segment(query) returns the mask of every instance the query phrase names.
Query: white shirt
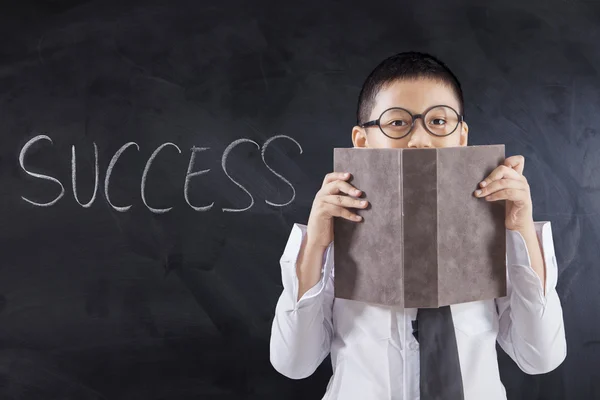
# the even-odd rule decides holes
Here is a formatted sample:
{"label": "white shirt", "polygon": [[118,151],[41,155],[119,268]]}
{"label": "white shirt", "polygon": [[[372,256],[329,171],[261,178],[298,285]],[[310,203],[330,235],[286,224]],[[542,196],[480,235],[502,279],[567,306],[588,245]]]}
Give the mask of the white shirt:
{"label": "white shirt", "polygon": [[[419,400],[419,345],[412,333],[412,321],[416,319],[416,309],[383,306],[342,299],[334,298],[334,274],[333,243],[325,252],[322,270],[322,279],[297,301],[298,281],[296,274],[296,262],[302,242],[306,234],[306,226],[295,223],[280,261],[282,272],[283,291],[277,303],[270,344],[270,360],[275,369],[289,378],[300,379],[310,376],[330,352],[333,372],[322,400]],[[566,344],[561,304],[556,291],[557,268],[550,222],[536,222],[536,231],[541,244],[546,265],[546,292],[545,296],[540,278],[531,267],[530,257],[523,236],[516,231],[506,230],[508,295],[502,298],[451,305],[465,395],[465,400],[506,400],[506,391],[500,379],[496,350],[496,341],[526,374],[539,374],[549,372],[561,364],[566,356]]]}

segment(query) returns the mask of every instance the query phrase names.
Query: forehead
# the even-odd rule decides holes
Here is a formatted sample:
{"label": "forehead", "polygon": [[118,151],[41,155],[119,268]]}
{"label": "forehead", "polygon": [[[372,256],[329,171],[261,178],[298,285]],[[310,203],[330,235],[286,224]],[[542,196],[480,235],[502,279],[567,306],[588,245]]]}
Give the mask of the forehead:
{"label": "forehead", "polygon": [[371,113],[371,117],[376,118],[384,111],[391,107],[401,107],[407,109],[412,113],[421,113],[431,106],[440,105],[447,105],[459,111],[459,103],[453,91],[449,86],[434,80],[423,78],[395,81],[384,86],[378,93],[375,100],[375,105]]}

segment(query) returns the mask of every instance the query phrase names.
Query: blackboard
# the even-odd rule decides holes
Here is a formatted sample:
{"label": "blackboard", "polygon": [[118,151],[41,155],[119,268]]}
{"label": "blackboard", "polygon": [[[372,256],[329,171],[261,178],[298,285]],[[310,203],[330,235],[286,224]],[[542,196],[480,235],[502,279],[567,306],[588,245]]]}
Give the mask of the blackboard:
{"label": "blackboard", "polygon": [[[568,344],[568,358],[555,372],[527,377],[500,351],[501,375],[510,399],[600,399],[600,273],[597,267],[600,236],[600,46],[600,3],[588,1],[385,1],[381,2],[175,1],[127,1],[25,0],[2,5],[0,18],[0,399],[320,399],[331,371],[327,360],[311,378],[297,382],[280,376],[269,364],[268,343],[275,304],[282,288],[278,261],[293,222],[306,223],[313,197],[332,164],[332,148],[351,146],[350,135],[360,84],[379,60],[402,50],[428,51],[444,59],[461,79],[465,91],[471,144],[506,144],[507,155],[524,154],[533,198],[535,219],[552,221],[560,273],[558,289],[563,306]],[[75,157],[77,200],[73,190],[73,153]],[[98,183],[94,201],[87,207],[95,189],[97,151]],[[34,176],[41,173],[60,182]]]}

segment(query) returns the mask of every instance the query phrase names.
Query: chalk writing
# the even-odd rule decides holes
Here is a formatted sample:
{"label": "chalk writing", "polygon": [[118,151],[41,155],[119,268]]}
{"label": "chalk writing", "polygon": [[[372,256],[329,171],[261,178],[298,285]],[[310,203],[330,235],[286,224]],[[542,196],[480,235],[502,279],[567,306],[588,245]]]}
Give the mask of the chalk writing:
{"label": "chalk writing", "polygon": [[[242,212],[247,211],[253,207],[255,203],[254,197],[246,187],[232,177],[227,168],[227,162],[232,151],[238,146],[248,143],[260,150],[262,160],[267,169],[292,189],[292,197],[286,203],[277,203],[264,199],[265,203],[274,207],[283,207],[289,205],[295,200],[296,192],[292,183],[281,174],[276,171],[267,163],[265,154],[270,145],[276,140],[285,139],[291,141],[298,147],[300,154],[304,153],[302,147],[295,139],[285,135],[277,135],[270,138],[261,146],[256,141],[245,138],[237,139],[227,146],[221,158],[221,166],[228,179],[250,197],[250,203],[245,208],[221,208],[222,212]],[[20,151],[19,160],[21,168],[29,175],[35,178],[52,181],[61,187],[61,193],[51,201],[44,203],[34,201],[22,196],[23,200],[34,206],[47,207],[54,205],[65,195],[64,185],[57,178],[28,170],[25,165],[25,158],[29,149],[38,142],[45,140],[53,144],[52,139],[46,135],[37,135],[27,142]],[[207,205],[199,206],[193,205],[189,197],[190,183],[192,178],[207,174],[212,169],[206,169],[194,172],[196,158],[199,153],[211,149],[207,147],[195,147],[191,147],[191,154],[186,174],[183,190],[186,203],[195,211],[203,212],[211,210],[214,206],[214,202]],[[87,203],[83,203],[79,198],[77,190],[77,172],[76,149],[74,144],[71,148],[71,177],[73,196],[78,204],[85,208],[90,208],[96,199],[100,178],[98,148],[94,141],[94,161],[95,172],[94,191],[92,197]],[[169,212],[174,207],[162,208],[157,208],[150,205],[146,195],[146,186],[149,172],[153,162],[161,151],[168,146],[174,147],[180,155],[182,151],[175,143],[167,142],[156,148],[145,164],[141,179],[140,195],[143,203],[151,213],[162,214]],[[116,205],[111,201],[109,193],[110,183],[114,168],[123,154],[128,148],[133,146],[140,152],[140,146],[134,142],[128,142],[118,149],[111,159],[106,171],[104,182],[104,196],[108,204],[115,210],[119,212],[126,212],[131,209],[132,205]]]}
{"label": "chalk writing", "polygon": [[292,195],[291,199],[287,202],[282,204],[278,204],[265,200],[266,203],[272,206],[282,207],[290,204],[294,201],[296,193],[294,188],[292,184],[288,180],[278,173],[268,165],[265,159],[265,153],[267,148],[269,144],[275,140],[280,139],[286,139],[290,140],[296,144],[300,150],[300,154],[302,154],[303,150],[300,144],[294,139],[288,136],[284,135],[277,135],[267,140],[264,144],[261,153],[262,159],[265,165],[271,172],[282,180],[291,187],[292,191]]}
{"label": "chalk writing", "polygon": [[230,180],[239,187],[246,193],[250,196],[251,202],[249,206],[243,209],[239,209],[223,208],[222,210],[225,212],[242,212],[247,210],[251,208],[254,204],[254,199],[248,190],[239,183],[232,178],[227,171],[226,166],[227,157],[232,150],[238,145],[242,143],[251,143],[255,145],[260,150],[260,145],[254,141],[249,139],[240,139],[231,143],[226,149],[223,154],[222,159],[222,166],[223,170]]}
{"label": "chalk writing", "polygon": [[76,184],[76,152],[74,144],[72,147],[72,168],[71,166],[72,174],[72,188],[74,197],[77,202],[84,208],[88,208],[92,205],[95,200],[97,194],[97,190],[99,185],[99,176],[98,153],[98,149],[96,143],[93,143],[94,147],[95,161],[95,176],[94,191],[92,197],[88,203],[82,204],[78,198]]}
{"label": "chalk writing", "polygon": [[170,211],[173,207],[162,209],[153,208],[149,206],[146,200],[145,193],[145,184],[147,177],[148,172],[150,168],[152,162],[161,150],[165,147],[170,145],[175,147],[181,155],[181,151],[178,146],[174,144],[169,142],[170,143],[165,143],[160,146],[156,149],[148,160],[145,167],[142,178],[141,185],[141,196],[144,203],[148,209],[154,213],[161,214]]}
{"label": "chalk writing", "polygon": [[138,151],[140,150],[139,146],[134,142],[128,142],[119,149],[115,154],[111,160],[106,174],[105,181],[104,189],[105,193],[105,197],[108,203],[116,210],[120,212],[124,212],[130,209],[132,205],[124,206],[117,206],[113,205],[110,199],[108,192],[110,178],[115,165],[118,160],[123,152],[129,147],[135,145]]}
{"label": "chalk writing", "polygon": [[196,211],[206,211],[210,210],[213,206],[214,202],[207,206],[194,206],[190,203],[189,198],[189,183],[192,177],[202,175],[208,173],[211,169],[201,170],[203,171],[192,172],[194,167],[195,160],[196,154],[202,151],[209,150],[209,148],[204,148],[192,147],[192,153],[188,167],[184,187],[184,197],[187,203],[191,207]]}
{"label": "chalk writing", "polygon": [[24,162],[25,154],[33,144],[41,140],[47,140],[51,143],[53,143],[51,139],[46,135],[38,135],[27,142],[23,147],[20,153],[19,158],[20,165],[23,170],[29,175],[40,179],[49,180],[56,183],[60,185],[61,189],[61,193],[53,200],[49,202],[45,203],[38,203],[28,199],[22,196],[22,199],[31,204],[36,206],[45,207],[51,206],[57,203],[64,195],[65,191],[64,187],[61,182],[57,179],[53,177],[28,171],[25,167]]}

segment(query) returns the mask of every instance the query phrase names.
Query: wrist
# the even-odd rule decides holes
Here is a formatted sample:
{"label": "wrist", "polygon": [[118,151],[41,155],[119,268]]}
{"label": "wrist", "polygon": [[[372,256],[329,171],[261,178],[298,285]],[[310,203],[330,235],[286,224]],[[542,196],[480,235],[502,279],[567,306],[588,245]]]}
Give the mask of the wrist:
{"label": "wrist", "polygon": [[325,244],[320,241],[316,238],[315,239],[315,235],[312,235],[308,232],[305,239],[305,243],[306,251],[315,252],[313,251],[319,252],[323,252],[329,247],[330,243]]}
{"label": "wrist", "polygon": [[321,278],[322,272],[324,254],[328,246],[324,246],[316,242],[310,242],[308,234],[303,241],[296,267],[296,273],[298,281],[298,300],[302,297],[304,293],[318,283]]}
{"label": "wrist", "polygon": [[533,219],[532,219],[521,225],[514,230],[518,231],[522,236],[532,236],[530,235],[536,236],[536,232],[535,225]]}

